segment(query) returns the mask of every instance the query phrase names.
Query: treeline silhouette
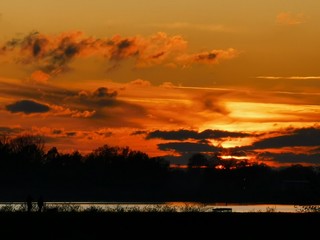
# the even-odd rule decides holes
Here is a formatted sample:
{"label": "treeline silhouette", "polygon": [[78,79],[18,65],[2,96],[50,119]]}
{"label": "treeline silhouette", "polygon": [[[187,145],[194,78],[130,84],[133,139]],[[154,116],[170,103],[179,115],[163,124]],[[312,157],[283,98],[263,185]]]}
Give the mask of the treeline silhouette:
{"label": "treeline silhouette", "polygon": [[236,203],[279,203],[302,204],[318,204],[320,200],[320,176],[318,167],[308,167],[300,165],[293,165],[282,168],[273,168],[267,165],[238,160],[222,160],[217,153],[211,157],[198,153],[189,158],[188,168],[172,168],[167,160],[162,157],[150,157],[144,152],[132,150],[128,147],[121,147],[104,145],[85,155],[77,151],[70,153],[61,153],[55,146],[45,152],[45,141],[41,136],[31,135],[22,135],[14,137],[2,136],[0,143],[0,201],[24,201],[27,195],[39,195],[44,196],[46,201],[80,201],[149,202],[190,201]]}

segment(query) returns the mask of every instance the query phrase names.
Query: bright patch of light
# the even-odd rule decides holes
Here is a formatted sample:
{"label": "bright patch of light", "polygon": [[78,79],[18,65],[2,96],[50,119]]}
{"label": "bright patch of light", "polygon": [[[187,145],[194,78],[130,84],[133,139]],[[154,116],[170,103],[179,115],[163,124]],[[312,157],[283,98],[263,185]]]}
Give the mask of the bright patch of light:
{"label": "bright patch of light", "polygon": [[225,160],[229,159],[244,160],[248,159],[248,156],[235,156],[229,155],[227,156],[221,156],[221,158]]}

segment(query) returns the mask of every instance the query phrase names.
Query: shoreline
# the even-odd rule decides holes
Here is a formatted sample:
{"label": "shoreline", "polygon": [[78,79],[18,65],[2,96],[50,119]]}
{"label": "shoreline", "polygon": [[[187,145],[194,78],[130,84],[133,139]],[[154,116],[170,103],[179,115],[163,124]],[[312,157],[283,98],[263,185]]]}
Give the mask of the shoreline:
{"label": "shoreline", "polygon": [[198,234],[197,236],[210,232],[214,235],[214,231],[223,231],[223,236],[247,236],[254,231],[264,231],[259,234],[274,236],[276,234],[304,234],[304,237],[312,233],[320,222],[320,213],[243,213],[185,212],[181,213],[157,212],[95,212],[30,212],[2,212],[0,215],[0,227],[3,234],[10,234],[12,238],[32,236],[44,239],[104,239],[100,236],[105,236],[110,239],[110,234],[117,234],[118,238],[128,233],[131,236],[149,236],[148,234],[160,236],[168,236],[168,234],[180,234],[180,236],[192,234]]}
{"label": "shoreline", "polygon": [[[313,210],[309,207],[314,206],[320,211],[319,205],[301,205],[273,203],[256,203],[252,204],[240,203],[231,203],[227,204],[223,203],[211,203],[189,202],[44,202],[43,209],[44,211],[77,212],[84,212],[88,211],[99,212],[193,212],[201,212],[224,211],[241,213],[256,212],[275,212],[294,213],[304,211]],[[23,212],[27,210],[26,202],[0,202],[0,212],[7,212],[12,211]],[[36,212],[38,209],[37,202],[32,202],[32,212]]]}

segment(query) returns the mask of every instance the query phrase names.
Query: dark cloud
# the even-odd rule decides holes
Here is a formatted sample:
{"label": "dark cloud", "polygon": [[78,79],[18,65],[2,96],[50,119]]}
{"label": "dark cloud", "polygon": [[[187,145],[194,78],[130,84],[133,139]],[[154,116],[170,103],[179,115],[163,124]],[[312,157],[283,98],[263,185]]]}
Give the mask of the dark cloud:
{"label": "dark cloud", "polygon": [[82,42],[77,42],[73,33],[61,37],[53,44],[53,40],[42,34],[38,33],[40,32],[34,31],[29,34],[23,38],[19,39],[13,39],[9,41],[2,47],[3,51],[10,51],[15,48],[19,48],[26,56],[24,56],[18,60],[19,63],[28,64],[37,64],[39,69],[46,73],[51,74],[56,74],[67,70],[68,69],[67,65],[81,50],[84,46],[83,46]]}
{"label": "dark cloud", "polygon": [[320,153],[312,154],[296,154],[291,152],[289,153],[280,153],[262,152],[264,153],[260,153],[257,157],[258,160],[267,161],[274,161],[282,164],[286,164],[290,163],[295,164],[316,164],[316,165],[320,164]]}
{"label": "dark cloud", "polygon": [[140,130],[138,130],[133,132],[129,135],[144,135],[149,133],[146,131]]}
{"label": "dark cloud", "polygon": [[217,54],[215,53],[202,53],[204,54],[200,54],[196,56],[196,60],[198,61],[213,60],[217,58]]}
{"label": "dark cloud", "polygon": [[52,132],[52,134],[57,134],[57,135],[62,133],[62,130],[56,129],[55,128]]}
{"label": "dark cloud", "polygon": [[239,132],[233,132],[218,130],[214,130],[208,129],[201,132],[198,132],[193,130],[189,130],[181,129],[182,130],[170,131],[162,131],[158,130],[151,132],[147,133],[146,139],[159,138],[159,139],[170,140],[178,140],[182,141],[190,139],[200,140],[205,139],[216,139],[218,140],[226,138],[242,138],[251,136],[251,134]]}
{"label": "dark cloud", "polygon": [[210,98],[207,97],[200,101],[203,105],[203,108],[207,110],[225,115],[229,113],[229,112],[226,108],[226,107],[221,104],[222,103],[218,101],[214,98],[210,97]]}
{"label": "dark cloud", "polygon": [[15,97],[21,99],[26,99],[31,98],[39,102],[45,103],[52,109],[51,113],[54,114],[67,117],[69,116],[74,117],[78,114],[95,113],[85,118],[100,121],[95,123],[101,127],[110,126],[128,126],[138,128],[142,126],[135,120],[147,117],[148,113],[144,107],[124,100],[119,100],[117,91],[111,90],[105,87],[100,87],[93,91],[77,91],[70,89],[58,87],[48,84],[43,84],[11,83],[3,81],[0,81],[0,87],[2,96]]}
{"label": "dark cloud", "polygon": [[320,128],[316,128],[312,127],[311,128],[307,128],[297,129],[293,130],[293,131],[281,136],[273,137],[265,139],[255,142],[251,146],[245,147],[248,149],[257,149],[278,148],[286,147],[305,146],[320,146]]}
{"label": "dark cloud", "polygon": [[23,112],[23,113],[27,114],[36,113],[44,113],[50,111],[50,109],[47,105],[41,104],[31,100],[20,100],[22,101],[18,101],[12,104],[7,105],[6,108],[9,111],[13,113]]}
{"label": "dark cloud", "polygon": [[94,109],[98,107],[109,107],[121,105],[120,103],[121,102],[116,99],[117,95],[117,91],[113,91],[109,92],[108,88],[104,87],[101,87],[92,92],[87,92],[83,91],[75,95],[67,100],[80,105],[84,105],[87,107],[94,108]]}
{"label": "dark cloud", "polygon": [[[281,136],[266,138],[255,142],[249,146],[230,148],[224,148],[217,146],[213,146],[211,142],[207,139],[217,139],[219,140],[227,138],[262,137],[267,135],[257,135],[239,132],[232,132],[217,130],[212,130],[208,129],[201,132],[183,129],[175,131],[161,131],[159,130],[147,133],[146,138],[151,139],[156,138],[166,140],[177,140],[180,142],[171,142],[158,144],[158,148],[163,151],[174,151],[180,154],[178,157],[172,156],[167,157],[173,161],[182,163],[186,161],[191,153],[203,153],[207,154],[220,152],[224,155],[242,157],[252,156],[255,155],[257,160],[260,160],[266,162],[277,162],[281,164],[297,163],[302,164],[311,164],[316,165],[320,164],[320,129],[316,127],[309,127],[311,128],[292,129],[294,128],[287,129],[286,132],[274,132]],[[288,152],[276,153],[268,151],[262,153],[255,151],[259,149],[268,149],[283,148],[285,147],[289,148],[300,147],[310,147],[303,153]],[[197,140],[197,142],[192,142],[189,140]]]}
{"label": "dark cloud", "polygon": [[157,53],[151,56],[152,59],[157,59],[164,55],[166,53],[163,51],[158,53]]}
{"label": "dark cloud", "polygon": [[188,63],[194,63],[211,64],[215,64],[219,62],[219,60],[224,59],[231,59],[237,56],[239,54],[238,53],[235,49],[231,48],[230,48],[226,50],[215,50],[204,52],[194,54],[187,56],[184,60]]}
{"label": "dark cloud", "polygon": [[105,97],[109,97],[112,98],[117,96],[117,92],[116,91],[110,92],[107,91],[109,90],[105,87],[101,87],[97,89],[93,92],[93,96],[101,98]]}
{"label": "dark cloud", "polygon": [[77,135],[77,133],[75,132],[66,132],[66,134],[68,137],[72,137]]}
{"label": "dark cloud", "polygon": [[0,127],[0,134],[6,134],[17,133],[21,132],[22,129],[21,128],[17,128],[3,127],[4,126]]}
{"label": "dark cloud", "polygon": [[1,94],[11,97],[14,96],[21,99],[26,99],[30,98],[43,101],[49,102],[52,104],[60,105],[62,100],[64,100],[68,97],[70,97],[78,95],[78,91],[70,90],[71,89],[57,87],[49,84],[31,84],[27,82],[23,83],[14,83],[10,82],[0,81]]}
{"label": "dark cloud", "polygon": [[[125,57],[137,55],[138,53],[138,51],[135,45],[135,44],[134,40],[124,39],[119,42],[114,44],[114,47],[112,52],[111,53],[111,59],[114,60],[120,60],[125,58]],[[129,50],[132,48],[136,49],[135,51]]]}
{"label": "dark cloud", "polygon": [[[81,111],[89,109],[95,111],[95,114],[91,117],[94,119],[102,119],[106,120],[113,125],[125,125],[132,126],[131,121],[135,118],[144,118],[147,114],[145,108],[141,106],[121,100],[117,100],[117,91],[111,91],[107,88],[101,87],[92,92],[83,91],[72,97],[66,99],[66,101],[77,106]],[[139,125],[135,127],[140,127]],[[132,116],[132,118],[129,117]]]}
{"label": "dark cloud", "polygon": [[107,138],[112,136],[113,134],[113,133],[109,131],[107,132],[96,132],[94,133],[100,136],[106,137]]}
{"label": "dark cloud", "polygon": [[146,137],[146,139],[150,139],[157,138],[167,140],[181,140],[181,141],[189,139],[198,139],[198,132],[190,130],[186,130],[182,129],[181,130],[173,131],[162,131],[158,130],[151,132],[148,133]]}
{"label": "dark cloud", "polygon": [[241,138],[253,136],[254,135],[246,133],[240,132],[232,132],[220,130],[213,130],[207,129],[200,133],[200,136],[203,138],[215,139],[230,138]]}
{"label": "dark cloud", "polygon": [[213,146],[213,145],[203,143],[183,142],[170,142],[168,143],[162,143],[158,144],[158,148],[161,150],[166,151],[173,150],[180,153],[188,153],[192,152],[196,153],[201,152],[216,152],[221,150],[221,148]]}
{"label": "dark cloud", "polygon": [[245,151],[240,148],[242,147],[236,147],[234,148],[230,148],[224,149],[225,154],[231,156],[244,157],[248,156],[249,151]]}

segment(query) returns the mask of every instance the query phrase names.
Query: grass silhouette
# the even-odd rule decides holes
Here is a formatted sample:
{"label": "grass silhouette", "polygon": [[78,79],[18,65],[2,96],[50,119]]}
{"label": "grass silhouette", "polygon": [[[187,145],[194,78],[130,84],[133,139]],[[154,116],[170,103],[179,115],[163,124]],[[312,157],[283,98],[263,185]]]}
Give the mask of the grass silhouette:
{"label": "grass silhouette", "polygon": [[37,239],[64,240],[101,239],[108,238],[112,235],[118,238],[136,237],[140,239],[165,238],[172,236],[183,238],[192,236],[198,239],[206,237],[210,234],[214,237],[235,238],[258,239],[262,237],[269,237],[270,239],[276,235],[288,240],[290,235],[296,237],[301,233],[306,240],[314,234],[314,229],[320,221],[320,208],[303,206],[300,211],[293,213],[276,212],[275,209],[268,209],[264,212],[217,212],[203,211],[204,208],[187,204],[179,206],[153,205],[142,207],[129,207],[118,205],[112,208],[103,208],[99,206],[89,206],[85,208],[77,204],[64,203],[58,206],[47,204],[43,212],[37,212],[36,208],[29,213],[23,204],[14,209],[12,204],[3,205],[0,209],[0,231],[3,236],[9,236],[8,239]]}

